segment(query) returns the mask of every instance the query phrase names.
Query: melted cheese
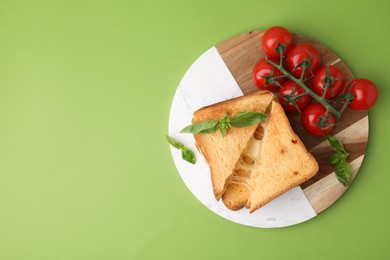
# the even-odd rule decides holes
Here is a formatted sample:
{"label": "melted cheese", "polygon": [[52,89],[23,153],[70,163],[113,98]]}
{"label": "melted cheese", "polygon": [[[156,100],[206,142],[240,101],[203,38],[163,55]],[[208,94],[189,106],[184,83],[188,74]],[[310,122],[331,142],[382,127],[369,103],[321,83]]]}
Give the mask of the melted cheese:
{"label": "melted cheese", "polygon": [[240,158],[236,165],[232,175],[226,183],[226,188],[230,184],[240,184],[245,185],[249,190],[251,187],[251,180],[255,170],[261,162],[261,158],[264,136],[266,133],[268,126],[268,119],[267,121],[262,122],[256,130],[254,134],[249,141]]}

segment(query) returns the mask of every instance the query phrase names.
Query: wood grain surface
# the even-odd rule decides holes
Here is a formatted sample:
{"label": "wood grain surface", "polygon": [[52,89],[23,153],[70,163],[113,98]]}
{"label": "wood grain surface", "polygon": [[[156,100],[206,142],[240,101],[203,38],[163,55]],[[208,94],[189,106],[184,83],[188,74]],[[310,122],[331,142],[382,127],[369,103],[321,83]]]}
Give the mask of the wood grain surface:
{"label": "wood grain surface", "polygon": [[[343,185],[339,183],[333,171],[333,167],[326,162],[327,159],[333,152],[325,137],[316,137],[308,134],[302,127],[300,121],[300,113],[287,115],[294,130],[301,139],[307,148],[318,161],[320,168],[316,176],[301,185],[301,187],[316,212],[319,213],[334,203],[347,189]],[[264,31],[259,30],[239,35],[221,43],[216,46],[217,49],[228,68],[240,87],[244,94],[248,94],[258,90],[254,85],[252,81],[252,69],[256,62],[265,56],[261,46],[261,41]],[[368,112],[358,112],[347,109],[331,133],[341,140],[350,156],[347,158],[353,169],[353,177],[354,179],[363,161],[368,139]],[[302,35],[293,34],[295,43],[305,42],[314,45],[321,55],[322,61],[322,65],[333,65],[340,69],[344,76],[346,84],[355,78],[353,74],[346,64],[333,52],[321,43]]]}

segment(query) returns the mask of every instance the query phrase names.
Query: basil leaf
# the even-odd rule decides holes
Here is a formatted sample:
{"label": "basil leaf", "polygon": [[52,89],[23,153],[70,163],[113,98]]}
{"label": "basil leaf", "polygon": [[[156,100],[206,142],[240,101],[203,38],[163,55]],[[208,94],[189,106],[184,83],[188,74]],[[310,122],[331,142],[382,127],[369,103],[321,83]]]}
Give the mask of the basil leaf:
{"label": "basil leaf", "polygon": [[334,154],[330,157],[328,158],[327,162],[330,164],[334,164],[334,165],[339,163],[341,158],[340,158],[339,154],[340,155],[339,153],[336,153]]}
{"label": "basil leaf", "polygon": [[328,158],[327,162],[330,164],[334,164],[334,165],[339,163],[341,160],[345,160],[347,158],[347,154],[343,153],[336,152],[338,153],[334,153],[331,157]]}
{"label": "basil leaf", "polygon": [[352,168],[350,164],[346,161],[345,160],[344,173],[344,174],[347,180],[347,185],[349,185],[352,174]]}
{"label": "basil leaf", "polygon": [[329,134],[327,134],[326,137],[328,140],[333,149],[337,152],[341,152],[346,153],[343,146],[339,140]]}
{"label": "basil leaf", "polygon": [[220,121],[221,124],[225,124],[230,123],[231,120],[228,114],[225,112],[224,116]]}
{"label": "basil leaf", "polygon": [[191,163],[194,164],[196,163],[196,159],[194,154],[191,150],[186,147],[183,146],[181,150],[182,152],[182,158],[186,161]]}
{"label": "basil leaf", "polygon": [[227,136],[227,130],[231,127],[241,128],[244,127],[259,123],[260,122],[267,118],[267,116],[261,113],[255,112],[241,112],[236,115],[231,119],[227,113],[225,112],[223,117],[219,120],[211,120],[200,122],[195,123],[184,128],[179,133],[190,133],[194,134],[199,133],[199,134],[208,133],[213,133],[219,129],[223,137]]}
{"label": "basil leaf", "polygon": [[220,130],[220,132],[223,138],[224,137],[227,135],[227,130],[228,130],[230,126],[230,122],[231,120],[228,114],[225,111],[224,117],[220,120],[218,125]]}
{"label": "basil leaf", "polygon": [[223,137],[225,137],[227,133],[227,126],[224,124],[220,126],[220,132]]}
{"label": "basil leaf", "polygon": [[166,134],[166,138],[171,145],[176,148],[181,150],[182,157],[184,160],[193,164],[195,164],[196,160],[194,153],[191,150],[167,135]]}
{"label": "basil leaf", "polygon": [[233,117],[231,120],[230,125],[237,128],[241,128],[260,123],[262,121],[266,119],[267,117],[266,115],[261,113],[255,112],[241,112]]}
{"label": "basil leaf", "polygon": [[209,121],[198,122],[188,126],[184,128],[179,132],[182,133],[192,133],[194,134],[203,132],[204,133],[211,133],[212,131],[216,131],[216,127],[219,121],[220,120],[207,120]]}
{"label": "basil leaf", "polygon": [[218,124],[217,123],[214,127],[200,131],[199,134],[203,134],[216,132],[218,128]]}
{"label": "basil leaf", "polygon": [[165,134],[166,138],[170,144],[174,147],[178,149],[182,149],[183,145],[167,135],[166,136]]}
{"label": "basil leaf", "polygon": [[344,160],[343,160],[336,164],[335,167],[335,173],[337,178],[344,186],[348,186],[352,172],[352,169],[348,162]]}
{"label": "basil leaf", "polygon": [[329,142],[332,147],[336,152],[332,156],[328,158],[328,163],[336,165],[334,167],[335,174],[339,182],[343,184],[344,186],[348,186],[350,182],[350,180],[352,173],[352,169],[350,165],[347,161],[347,159],[349,155],[345,150],[343,146],[339,140],[329,134],[326,135],[326,136]]}

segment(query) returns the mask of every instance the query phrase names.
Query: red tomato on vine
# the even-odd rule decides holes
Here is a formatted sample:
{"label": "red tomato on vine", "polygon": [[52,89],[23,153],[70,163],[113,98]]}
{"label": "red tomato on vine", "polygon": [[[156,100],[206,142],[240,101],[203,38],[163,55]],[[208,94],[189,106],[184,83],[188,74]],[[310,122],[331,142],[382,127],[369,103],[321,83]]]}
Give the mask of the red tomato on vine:
{"label": "red tomato on vine", "polygon": [[288,69],[296,78],[300,78],[304,70],[304,66],[306,66],[306,70],[305,72],[304,79],[313,76],[319,67],[321,63],[321,57],[317,49],[313,46],[309,44],[305,43],[300,43],[294,46],[293,46],[291,50],[287,53],[286,60],[286,64]]}
{"label": "red tomato on vine", "polygon": [[283,84],[281,88],[279,88],[277,93],[279,97],[280,102],[285,111],[293,113],[296,112],[300,112],[310,104],[311,100],[311,96],[307,94],[305,94],[306,92],[298,85],[294,82],[290,80],[288,80]]}
{"label": "red tomato on vine", "polygon": [[[257,88],[264,90],[269,90],[271,91],[275,89],[283,83],[285,79],[284,77],[279,77],[283,75],[280,71],[276,69],[263,58],[259,61],[256,64],[253,68],[252,73],[252,78],[254,83]],[[270,58],[273,62],[278,63],[277,59]],[[276,79],[274,78],[277,77]]]}
{"label": "red tomato on vine", "polygon": [[281,57],[277,51],[278,44],[280,45],[284,45],[284,49],[283,56],[290,50],[293,44],[293,38],[292,34],[288,30],[283,27],[279,26],[275,26],[266,30],[262,38],[262,48],[265,53],[268,57],[277,58]]}
{"label": "red tomato on vine", "polygon": [[313,135],[320,136],[327,134],[332,130],[334,126],[335,120],[334,116],[330,113],[326,114],[326,108],[319,103],[312,103],[302,112],[301,117],[301,122],[304,129],[309,133]]}
{"label": "red tomato on vine", "polygon": [[346,91],[351,91],[354,97],[353,101],[348,105],[350,108],[358,111],[362,111],[370,109],[376,102],[378,98],[378,90],[375,84],[371,81],[367,79],[362,78],[358,78],[349,83],[346,89]]}
{"label": "red tomato on vine", "polygon": [[324,66],[319,69],[315,74],[313,79],[311,88],[317,95],[322,96],[326,87],[326,91],[325,98],[333,98],[339,95],[342,91],[344,87],[344,77],[341,71],[336,67],[331,65],[329,66]]}

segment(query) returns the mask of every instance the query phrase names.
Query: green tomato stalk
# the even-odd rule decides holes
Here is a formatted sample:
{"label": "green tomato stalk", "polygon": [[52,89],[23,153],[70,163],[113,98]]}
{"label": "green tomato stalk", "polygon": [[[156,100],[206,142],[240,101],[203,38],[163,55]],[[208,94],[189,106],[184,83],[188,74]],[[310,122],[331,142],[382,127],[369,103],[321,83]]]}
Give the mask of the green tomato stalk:
{"label": "green tomato stalk", "polygon": [[288,71],[282,66],[283,62],[283,58],[281,54],[280,65],[267,58],[266,61],[285,75],[285,77],[291,80],[304,89],[306,93],[310,95],[314,99],[325,107],[327,111],[326,115],[330,112],[332,114],[337,118],[340,119],[342,114],[345,110],[348,104],[352,102],[353,98],[353,94],[349,92],[349,93],[345,95],[345,101],[343,105],[340,110],[337,110],[327,102],[325,96],[327,89],[327,87],[331,87],[331,85],[326,87],[324,90],[324,94],[321,96],[318,95],[313,91],[304,83],[304,79],[307,69],[310,68],[310,60],[306,59],[297,66],[302,66],[303,70],[300,78],[298,79],[296,78]]}

